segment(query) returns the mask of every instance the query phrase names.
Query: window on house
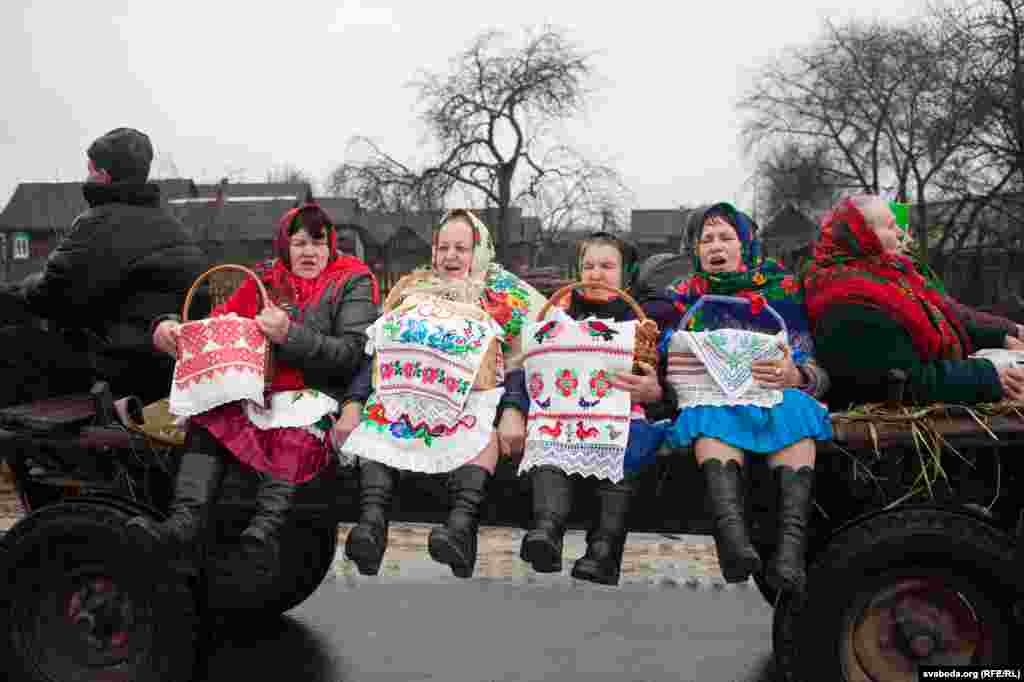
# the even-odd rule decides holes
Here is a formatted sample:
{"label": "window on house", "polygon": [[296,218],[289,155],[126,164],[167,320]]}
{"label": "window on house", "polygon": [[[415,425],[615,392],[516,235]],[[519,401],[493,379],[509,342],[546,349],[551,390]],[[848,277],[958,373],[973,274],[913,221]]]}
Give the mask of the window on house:
{"label": "window on house", "polygon": [[8,258],[7,247],[7,235],[0,232],[0,263],[6,262]]}
{"label": "window on house", "polygon": [[30,258],[30,238],[28,234],[24,233],[14,233],[13,242],[12,256],[14,260],[26,260]]}

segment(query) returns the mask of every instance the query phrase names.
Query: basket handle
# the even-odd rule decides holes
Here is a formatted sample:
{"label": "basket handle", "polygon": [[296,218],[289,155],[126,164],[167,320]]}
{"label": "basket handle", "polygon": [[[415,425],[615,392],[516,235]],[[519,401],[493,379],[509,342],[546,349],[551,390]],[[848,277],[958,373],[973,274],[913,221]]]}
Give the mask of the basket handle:
{"label": "basket handle", "polygon": [[188,291],[182,309],[182,322],[188,322],[188,312],[194,294],[200,283],[210,275],[218,271],[231,270],[242,272],[255,280],[261,299],[262,304],[261,309],[266,306],[269,301],[269,296],[263,283],[255,272],[244,266],[235,264],[222,264],[209,269],[197,277]]}
{"label": "basket handle", "polygon": [[[687,324],[696,312],[708,302],[732,303],[737,304],[752,305],[750,299],[742,297],[711,294],[707,294],[700,297],[695,304],[691,306],[679,324],[677,329],[684,330]],[[765,309],[773,316],[780,326],[787,339],[789,338],[788,327],[785,321],[777,311],[770,305],[766,304]]]}
{"label": "basket handle", "polygon": [[585,283],[580,281],[566,285],[557,290],[547,301],[538,314],[537,321],[542,321],[555,303],[561,298],[568,294],[575,289],[584,288],[590,288],[609,291],[618,294],[632,309],[638,321],[642,322],[646,321],[647,317],[643,310],[633,297],[623,290],[601,283]]}

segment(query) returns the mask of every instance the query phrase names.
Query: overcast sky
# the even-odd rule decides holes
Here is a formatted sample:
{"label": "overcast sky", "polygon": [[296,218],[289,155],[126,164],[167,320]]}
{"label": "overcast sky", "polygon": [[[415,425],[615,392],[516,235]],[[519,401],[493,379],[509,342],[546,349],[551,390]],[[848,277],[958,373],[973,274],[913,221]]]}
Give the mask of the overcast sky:
{"label": "overcast sky", "polygon": [[347,139],[354,134],[371,136],[398,158],[414,158],[421,133],[415,118],[414,93],[404,85],[421,69],[438,70],[485,27],[519,30],[522,26],[548,23],[567,27],[584,49],[599,51],[596,64],[604,82],[586,119],[569,126],[574,142],[597,157],[614,161],[635,196],[635,208],[662,208],[713,200],[747,201],[750,169],[739,148],[736,103],[758,65],[817,35],[825,18],[880,17],[903,21],[921,11],[922,2],[797,0],[770,3],[723,0],[698,2],[559,0],[380,2],[373,0],[297,0],[269,3],[223,0],[155,2],[97,0],[93,2],[2,0],[0,7],[0,49],[3,96],[0,129],[0,205],[4,205],[20,181],[81,180],[85,170],[84,150],[91,140],[115,126],[134,126],[150,134],[157,151],[156,174],[188,177],[211,182],[225,175],[261,182],[270,168],[289,163],[321,179],[345,157]]}

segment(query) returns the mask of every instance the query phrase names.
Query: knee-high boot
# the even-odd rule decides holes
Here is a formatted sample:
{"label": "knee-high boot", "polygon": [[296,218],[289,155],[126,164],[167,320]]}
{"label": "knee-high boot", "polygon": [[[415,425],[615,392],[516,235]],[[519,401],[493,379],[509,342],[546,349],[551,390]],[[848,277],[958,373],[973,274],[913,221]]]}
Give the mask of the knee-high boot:
{"label": "knee-high boot", "polygon": [[386,549],[388,536],[388,515],[390,511],[397,474],[396,470],[384,464],[366,459],[361,459],[359,464],[360,474],[360,497],[361,509],[359,523],[351,529],[345,544],[345,556],[356,564],[360,573],[364,575],[377,575]]}
{"label": "knee-high boot", "polygon": [[429,555],[436,561],[450,566],[454,576],[467,579],[473,574],[477,555],[477,541],[480,507],[485,497],[486,486],[492,475],[488,470],[473,464],[466,464],[453,471],[448,480],[451,507],[449,517],[444,525],[432,529],[428,539]]}
{"label": "knee-high boot", "polygon": [[168,518],[161,523],[144,516],[134,516],[126,522],[126,531],[131,539],[147,553],[164,558],[176,556],[193,560],[197,558],[195,550],[209,524],[210,508],[218,494],[224,473],[224,464],[219,443],[207,432],[201,429],[189,429],[185,452],[182,456],[179,469],[175,479],[175,491]]}
{"label": "knee-high boot", "polygon": [[530,471],[534,527],[525,536],[522,543],[520,555],[523,560],[531,564],[534,570],[541,572],[560,572],[562,568],[562,553],[565,524],[571,509],[572,485],[568,475],[562,470],[552,466],[541,466]]}
{"label": "knee-high boot", "polygon": [[608,585],[618,585],[620,578],[621,566],[628,529],[627,521],[630,504],[634,491],[633,485],[625,481],[618,483],[606,481],[600,484],[596,491],[600,507],[597,525],[587,534],[587,549],[585,555],[575,562],[571,574],[575,578]]}
{"label": "knee-high boot", "polygon": [[254,559],[254,567],[264,581],[268,582],[274,579],[281,571],[280,535],[282,530],[289,520],[297,488],[295,484],[275,478],[265,472],[261,477],[256,499],[257,511],[250,520],[248,527],[241,533],[241,540],[244,552]]}
{"label": "knee-high boot", "polygon": [[721,570],[726,581],[732,583],[745,582],[752,574],[761,571],[761,560],[749,537],[744,504],[744,484],[740,464],[734,461],[724,463],[717,459],[708,459],[702,466],[705,476],[709,506],[714,526],[714,536]]}
{"label": "knee-high boot", "polygon": [[804,466],[795,471],[789,466],[777,466],[774,470],[778,494],[778,542],[773,560],[768,564],[766,579],[777,590],[803,594],[806,582],[806,551],[808,527],[813,503],[812,493],[815,470],[809,466]]}

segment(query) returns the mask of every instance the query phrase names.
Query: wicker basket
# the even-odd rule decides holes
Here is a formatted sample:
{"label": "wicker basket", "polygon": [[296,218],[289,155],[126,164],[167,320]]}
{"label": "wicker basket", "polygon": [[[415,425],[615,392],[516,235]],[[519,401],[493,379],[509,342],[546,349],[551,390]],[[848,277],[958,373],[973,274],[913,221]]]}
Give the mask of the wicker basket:
{"label": "wicker basket", "polygon": [[[488,390],[500,386],[503,374],[502,357],[499,339],[492,339],[483,357],[473,385],[473,390]],[[384,303],[383,309],[384,315],[392,312],[400,307],[406,297],[405,290],[412,284],[424,276],[418,273],[412,273],[402,278],[392,289]],[[475,320],[487,319],[487,313],[475,305],[445,301],[444,305],[453,307],[458,313]],[[379,362],[376,354],[373,360],[373,386],[377,387],[380,382]]]}
{"label": "wicker basket", "polygon": [[538,321],[542,321],[556,302],[576,289],[585,288],[609,291],[618,295],[631,307],[635,314],[638,322],[635,339],[633,373],[643,375],[638,363],[643,362],[656,369],[658,365],[658,357],[657,348],[660,332],[656,321],[647,317],[640,305],[626,292],[611,286],[599,283],[592,283],[574,282],[561,288],[553,294],[538,314]]}

